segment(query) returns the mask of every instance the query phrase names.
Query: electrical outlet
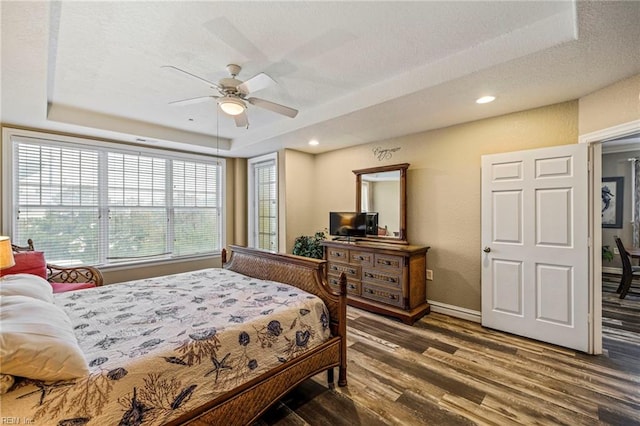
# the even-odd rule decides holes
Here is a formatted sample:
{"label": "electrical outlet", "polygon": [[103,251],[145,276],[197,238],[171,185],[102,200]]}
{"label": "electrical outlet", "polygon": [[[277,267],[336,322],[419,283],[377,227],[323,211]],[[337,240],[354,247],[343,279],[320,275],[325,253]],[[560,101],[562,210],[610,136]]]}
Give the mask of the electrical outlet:
{"label": "electrical outlet", "polygon": [[432,281],[433,279],[433,270],[427,269],[426,272],[426,279]]}
{"label": "electrical outlet", "polygon": [[617,247],[614,247],[613,250],[614,254],[619,254],[619,251]]}

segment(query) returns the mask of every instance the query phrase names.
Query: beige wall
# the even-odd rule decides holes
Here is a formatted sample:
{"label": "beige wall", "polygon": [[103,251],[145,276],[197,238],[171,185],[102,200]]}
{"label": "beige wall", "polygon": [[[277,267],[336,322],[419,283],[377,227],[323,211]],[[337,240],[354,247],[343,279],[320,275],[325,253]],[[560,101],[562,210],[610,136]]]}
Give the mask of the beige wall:
{"label": "beige wall", "polygon": [[247,223],[248,219],[247,206],[248,199],[247,194],[247,183],[248,175],[246,159],[239,158],[235,159],[227,159],[227,176],[231,169],[232,176],[231,182],[227,182],[227,188],[226,209],[227,217],[232,217],[231,221],[227,223],[227,244],[233,244],[246,246],[248,242],[248,227]]}
{"label": "beige wall", "polygon": [[101,271],[104,277],[105,284],[110,284],[139,279],[150,278],[165,275],[186,272],[205,268],[220,267],[222,262],[219,257],[212,257],[194,261],[180,262],[168,262],[160,264],[155,264],[151,267],[137,266],[128,267],[125,269],[114,270],[102,269]]}
{"label": "beige wall", "polygon": [[[428,267],[434,271],[434,280],[427,283],[427,298],[431,300],[473,310],[480,311],[480,188],[481,155],[566,144],[577,143],[578,101],[573,101],[550,106],[464,124],[408,136],[344,149],[317,155],[315,159],[315,181],[311,186],[313,193],[312,203],[296,203],[288,198],[287,203],[295,206],[295,210],[288,209],[287,222],[294,221],[302,233],[310,233],[328,226],[328,211],[351,210],[355,207],[355,177],[351,170],[400,163],[411,163],[407,174],[408,194],[407,205],[408,239],[410,243],[432,246],[428,256]],[[378,162],[371,149],[378,146],[385,148],[401,148],[388,160]],[[293,156],[287,160],[287,170],[310,168],[308,157]],[[314,218],[307,224],[297,221],[305,215]],[[301,191],[287,192],[287,197],[297,195]],[[296,168],[292,163],[302,159]],[[287,183],[295,177],[289,175]]]}
{"label": "beige wall", "polygon": [[313,213],[318,201],[314,188],[316,176],[315,171],[315,159],[313,155],[291,150],[285,150],[280,153],[281,160],[279,169],[281,174],[280,197],[280,243],[279,251],[291,253],[295,238],[301,235],[312,235],[316,232],[321,230],[328,225],[318,226]]}
{"label": "beige wall", "polygon": [[584,97],[579,100],[579,134],[582,135],[640,119],[640,74],[634,76],[615,83]]}

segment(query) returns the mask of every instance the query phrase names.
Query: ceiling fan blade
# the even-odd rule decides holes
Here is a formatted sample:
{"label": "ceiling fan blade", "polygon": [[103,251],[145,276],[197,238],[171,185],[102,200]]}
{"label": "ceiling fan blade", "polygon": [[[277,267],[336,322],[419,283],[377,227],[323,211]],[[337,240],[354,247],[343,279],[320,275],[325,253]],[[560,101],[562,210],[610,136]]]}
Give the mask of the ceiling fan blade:
{"label": "ceiling fan blade", "polygon": [[196,75],[184,70],[174,66],[169,65],[160,66],[163,68],[173,69],[174,70],[182,73],[206,83],[207,84],[211,87],[219,90],[220,88],[217,83],[212,82]]}
{"label": "ceiling fan blade", "polygon": [[253,105],[287,116],[291,118],[295,118],[298,113],[298,110],[259,98],[247,98],[246,100]]}
{"label": "ceiling fan blade", "polygon": [[218,97],[219,96],[209,95],[207,96],[203,96],[192,98],[190,98],[174,101],[169,102],[170,105],[181,105],[179,106],[194,104],[204,102],[211,99],[217,99]]}
{"label": "ceiling fan blade", "polygon": [[271,77],[264,73],[259,73],[248,80],[244,82],[237,86],[237,90],[241,92],[242,94],[247,95],[254,92],[261,90],[272,85],[276,83]]}
{"label": "ceiling fan blade", "polygon": [[211,32],[214,35],[221,41],[245,57],[250,58],[257,62],[267,61],[268,59],[265,54],[261,52],[259,48],[254,44],[230,21],[226,18],[222,16],[208,21],[203,24],[204,28]]}
{"label": "ceiling fan blade", "polygon": [[248,129],[249,125],[248,118],[246,112],[247,111],[245,111],[240,114],[236,115],[233,116],[237,127],[244,127]]}

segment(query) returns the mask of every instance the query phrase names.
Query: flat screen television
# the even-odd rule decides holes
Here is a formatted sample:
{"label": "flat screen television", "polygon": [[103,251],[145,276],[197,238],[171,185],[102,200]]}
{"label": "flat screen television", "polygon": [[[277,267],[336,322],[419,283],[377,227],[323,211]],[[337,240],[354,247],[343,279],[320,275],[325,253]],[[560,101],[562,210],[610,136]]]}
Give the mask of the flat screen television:
{"label": "flat screen television", "polygon": [[366,226],[367,214],[358,212],[330,212],[330,224],[329,231],[330,235],[340,237],[366,237]]}

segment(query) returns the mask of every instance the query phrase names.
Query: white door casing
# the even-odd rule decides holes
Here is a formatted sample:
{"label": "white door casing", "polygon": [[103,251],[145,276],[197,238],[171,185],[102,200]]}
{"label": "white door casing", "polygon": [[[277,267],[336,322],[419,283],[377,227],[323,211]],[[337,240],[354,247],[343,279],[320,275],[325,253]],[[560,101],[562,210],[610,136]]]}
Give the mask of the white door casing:
{"label": "white door casing", "polygon": [[587,352],[589,347],[590,327],[589,317],[588,178],[588,157],[586,143],[482,156],[482,322],[484,326]]}

